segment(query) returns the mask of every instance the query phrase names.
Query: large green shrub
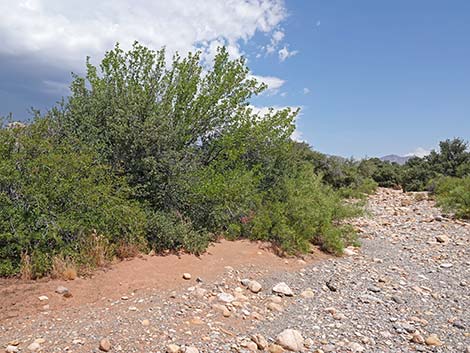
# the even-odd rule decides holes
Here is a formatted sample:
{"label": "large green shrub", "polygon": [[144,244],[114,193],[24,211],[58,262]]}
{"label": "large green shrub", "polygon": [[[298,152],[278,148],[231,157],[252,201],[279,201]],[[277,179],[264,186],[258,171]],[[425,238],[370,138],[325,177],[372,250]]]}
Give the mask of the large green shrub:
{"label": "large green shrub", "polygon": [[442,207],[445,211],[455,213],[456,216],[462,218],[470,219],[470,176],[462,178],[448,177],[439,178],[433,182],[434,186],[434,191],[438,206]]}
{"label": "large green shrub", "polygon": [[144,215],[137,203],[128,199],[129,189],[123,179],[114,176],[109,167],[98,162],[94,153],[70,144],[58,143],[51,135],[52,127],[47,120],[40,120],[26,127],[0,130],[0,275],[11,275],[19,272],[21,255],[26,252],[31,258],[35,276],[41,276],[50,270],[52,258],[56,255],[68,254],[79,262],[82,249],[86,244],[86,238],[95,231],[114,244],[121,242],[138,243],[143,241]]}

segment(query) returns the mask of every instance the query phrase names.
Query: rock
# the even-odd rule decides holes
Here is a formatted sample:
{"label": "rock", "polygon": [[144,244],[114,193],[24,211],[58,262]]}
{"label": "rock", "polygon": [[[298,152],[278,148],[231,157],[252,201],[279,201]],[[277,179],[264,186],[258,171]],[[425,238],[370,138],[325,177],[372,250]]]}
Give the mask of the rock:
{"label": "rock", "polygon": [[49,298],[47,296],[43,295],[41,296],[40,296],[37,298],[41,301],[47,301]]}
{"label": "rock", "polygon": [[372,286],[368,288],[368,290],[374,293],[378,293],[382,291],[381,290],[379,287]]}
{"label": "rock", "polygon": [[272,311],[282,312],[283,311],[283,307],[279,304],[272,302],[270,302],[267,306],[268,309]]}
{"label": "rock", "polygon": [[150,321],[146,319],[142,320],[141,324],[144,326],[149,326],[150,325]]}
{"label": "rock", "polygon": [[252,341],[256,344],[258,349],[263,350],[265,350],[268,346],[269,345],[267,341],[263,336],[259,334],[256,334],[251,337]]}
{"label": "rock", "polygon": [[467,346],[464,351],[464,353],[470,353],[470,346]]}
{"label": "rock", "polygon": [[262,288],[261,284],[254,280],[249,282],[248,287],[249,290],[254,293],[258,293],[260,292]]}
{"label": "rock", "polygon": [[246,344],[246,348],[250,351],[255,352],[258,350],[258,347],[256,343],[254,342],[249,342]]}
{"label": "rock", "polygon": [[440,267],[445,269],[450,268],[454,265],[450,263],[443,263],[439,265],[441,266]]}
{"label": "rock", "polygon": [[222,292],[217,295],[218,300],[225,303],[230,303],[234,301],[235,299],[236,298],[232,295],[228,293]]}
{"label": "rock", "polygon": [[307,348],[311,348],[313,346],[314,342],[311,338],[308,338],[304,340],[304,346]]}
{"label": "rock", "polygon": [[307,298],[308,299],[313,298],[315,297],[315,293],[310,289],[308,289],[304,290],[301,294],[301,295],[303,298]]}
{"label": "rock", "polygon": [[363,346],[356,342],[352,342],[348,344],[348,348],[353,352],[364,352],[365,348]]}
{"label": "rock", "polygon": [[433,334],[429,336],[428,336],[425,340],[426,345],[431,346],[441,346],[442,344],[442,343],[437,336],[438,335]]}
{"label": "rock", "polygon": [[285,352],[284,348],[276,344],[271,344],[270,346],[269,344],[268,351],[271,353],[281,353]]}
{"label": "rock", "polygon": [[460,329],[464,330],[465,328],[464,324],[460,321],[455,321],[451,324],[455,327],[459,329]]}
{"label": "rock", "polygon": [[196,347],[192,346],[188,347],[187,347],[185,351],[185,353],[199,353],[199,351]]}
{"label": "rock", "polygon": [[30,351],[36,351],[40,349],[41,347],[39,343],[38,342],[34,342],[32,343],[26,348]]}
{"label": "rock", "polygon": [[416,332],[412,334],[411,341],[418,344],[422,344],[426,342],[425,341],[423,337],[417,332]]}
{"label": "rock", "polygon": [[57,293],[62,295],[69,292],[68,288],[63,286],[58,286],[55,291]]}
{"label": "rock", "polygon": [[447,243],[449,242],[449,238],[445,235],[436,235],[435,238],[437,242],[442,243]]}
{"label": "rock", "polygon": [[282,347],[288,350],[292,351],[297,352],[302,350],[304,346],[304,340],[300,332],[296,330],[290,329],[286,329],[280,333],[277,337],[276,342]]}
{"label": "rock", "polygon": [[338,290],[338,286],[337,285],[334,281],[330,280],[326,282],[326,286],[330,291],[335,292]]}
{"label": "rock", "polygon": [[280,282],[274,286],[272,290],[274,293],[283,295],[288,296],[293,296],[294,294],[293,292],[287,284],[283,282]]}
{"label": "rock", "polygon": [[110,339],[104,338],[100,340],[99,345],[99,350],[106,352],[110,351],[112,346],[109,340]]}
{"label": "rock", "polygon": [[352,256],[356,255],[356,252],[355,252],[353,247],[348,247],[343,250],[343,253],[348,256]]}
{"label": "rock", "polygon": [[8,345],[5,350],[5,352],[10,353],[19,352],[18,347],[14,345]]}
{"label": "rock", "polygon": [[182,279],[189,280],[191,279],[191,274],[189,273],[183,273],[182,277],[184,278]]}
{"label": "rock", "polygon": [[405,302],[402,299],[396,296],[392,296],[391,298],[395,303],[399,304],[403,304]]}
{"label": "rock", "polygon": [[207,293],[207,290],[203,288],[197,287],[199,288],[197,288],[193,291],[193,295],[200,298],[204,297]]}
{"label": "rock", "polygon": [[175,344],[169,344],[168,346],[167,344],[166,351],[168,353],[177,353],[181,352],[181,350],[179,346]]}

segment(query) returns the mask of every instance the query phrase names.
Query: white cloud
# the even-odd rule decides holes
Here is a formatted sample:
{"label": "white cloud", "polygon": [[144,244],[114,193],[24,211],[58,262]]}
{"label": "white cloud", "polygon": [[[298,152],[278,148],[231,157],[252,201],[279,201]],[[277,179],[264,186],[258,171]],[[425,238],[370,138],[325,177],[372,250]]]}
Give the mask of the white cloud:
{"label": "white cloud", "polygon": [[414,151],[409,153],[404,156],[408,157],[413,156],[419,157],[421,158],[426,156],[430,154],[431,150],[428,150],[421,147],[417,147]]}
{"label": "white cloud", "polygon": [[277,48],[280,42],[284,39],[285,35],[285,33],[281,30],[277,30],[275,31],[274,31],[269,45],[266,46],[266,52],[269,54],[273,53]]}
{"label": "white cloud", "polygon": [[[234,57],[240,54],[240,43],[249,40],[257,32],[272,33],[286,16],[283,0],[171,0],[159,1],[137,0],[17,0],[1,0],[0,5],[0,54],[16,56],[31,57],[46,63],[69,69],[82,69],[85,55],[90,55],[98,59],[104,51],[112,48],[115,42],[119,41],[123,48],[128,48],[134,40],[138,40],[143,44],[156,49],[166,45],[169,54],[177,50],[183,53],[200,47],[206,56],[212,56],[217,45],[226,44]],[[278,30],[273,33],[273,38],[283,37]]]}
{"label": "white cloud", "polygon": [[297,55],[299,52],[297,50],[289,51],[286,45],[283,48],[278,51],[279,58],[281,62],[285,61],[288,58]]}
{"label": "white cloud", "polygon": [[303,89],[303,94],[307,95],[308,94],[310,93],[310,89],[306,87],[304,88]]}
{"label": "white cloud", "polygon": [[285,81],[285,80],[272,76],[262,76],[250,74],[248,78],[254,78],[258,80],[258,81],[266,84],[268,88],[265,92],[269,95],[274,95],[278,93],[280,88],[284,85]]}

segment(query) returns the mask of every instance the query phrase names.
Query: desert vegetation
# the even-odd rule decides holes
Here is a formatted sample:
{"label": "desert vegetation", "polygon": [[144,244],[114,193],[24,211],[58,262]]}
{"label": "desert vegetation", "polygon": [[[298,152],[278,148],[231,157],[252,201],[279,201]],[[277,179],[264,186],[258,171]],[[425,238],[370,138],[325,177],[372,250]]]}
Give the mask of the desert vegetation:
{"label": "desert vegetation", "polygon": [[342,221],[359,213],[359,207],[343,202],[342,188],[361,186],[350,180],[335,183],[334,177],[317,165],[316,153],[304,145],[291,141],[296,111],[290,109],[276,110],[260,115],[249,104],[249,99],[267,87],[251,78],[244,58],[231,60],[226,50],[221,47],[210,68],[201,64],[199,54],[175,55],[169,66],[163,49],[156,52],[136,44],[126,53],[118,45],[106,54],[98,68],[87,61],[85,78],[74,74],[70,96],[46,113],[37,112],[28,125],[2,123],[0,152],[0,276],[22,275],[34,278],[66,269],[98,266],[114,257],[128,257],[142,250],[203,252],[209,242],[219,237],[259,239],[270,241],[284,253],[307,252],[310,244],[317,244],[329,252],[340,253],[344,246],[354,241],[354,232]]}
{"label": "desert vegetation", "polygon": [[199,54],[175,55],[169,65],[164,50],[152,51],[136,42],[130,51],[123,51],[118,45],[106,54],[98,68],[87,59],[85,78],[74,74],[69,96],[45,113],[36,111],[30,124],[13,124],[4,118],[0,132],[0,276],[21,275],[27,279],[47,275],[73,277],[78,269],[101,266],[111,259],[131,257],[141,251],[183,251],[200,254],[210,242],[220,237],[271,241],[282,253],[307,252],[313,243],[329,252],[339,254],[344,247],[355,242],[355,233],[345,220],[361,213],[360,203],[345,202],[345,198],[359,199],[375,191],[377,186],[402,188],[406,191],[430,190],[435,193],[439,205],[460,217],[469,217],[469,191],[470,157],[465,141],[458,139],[442,141],[438,152],[434,151],[426,158],[412,158],[403,166],[373,158],[360,161],[325,155],[291,139],[297,109],[271,109],[265,114],[258,113],[249,103],[251,98],[263,92],[266,86],[252,78],[243,58],[231,60],[225,48],[220,48],[210,67],[202,64]]}

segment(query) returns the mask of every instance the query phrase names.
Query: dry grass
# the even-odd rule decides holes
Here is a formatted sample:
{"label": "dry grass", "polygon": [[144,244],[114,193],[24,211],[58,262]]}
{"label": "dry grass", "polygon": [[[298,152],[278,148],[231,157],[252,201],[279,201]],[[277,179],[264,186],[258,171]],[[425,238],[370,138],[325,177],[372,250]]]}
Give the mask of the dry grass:
{"label": "dry grass", "polygon": [[130,244],[122,242],[117,246],[116,251],[116,256],[121,260],[137,257],[140,253],[139,245],[135,244]]}
{"label": "dry grass", "polygon": [[85,262],[93,267],[103,267],[108,264],[110,257],[111,251],[108,240],[103,236],[94,232],[89,236],[84,249],[84,257],[89,261]]}
{"label": "dry grass", "polygon": [[52,264],[51,277],[57,279],[74,280],[77,276],[77,270],[75,264],[70,259],[57,256],[53,258]]}
{"label": "dry grass", "polygon": [[26,252],[21,255],[21,266],[20,273],[21,279],[25,280],[29,280],[32,279],[32,269],[31,258]]}

